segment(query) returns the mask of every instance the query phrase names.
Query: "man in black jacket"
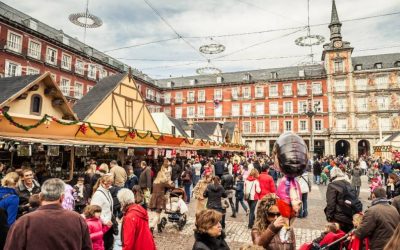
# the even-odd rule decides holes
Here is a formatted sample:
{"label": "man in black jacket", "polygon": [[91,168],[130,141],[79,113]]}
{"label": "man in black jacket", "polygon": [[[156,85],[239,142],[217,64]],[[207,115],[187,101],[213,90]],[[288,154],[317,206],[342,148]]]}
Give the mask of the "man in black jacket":
{"label": "man in black jacket", "polygon": [[223,176],[222,176],[221,180],[221,184],[224,188],[226,192],[229,202],[230,206],[232,210],[232,214],[231,217],[235,218],[236,216],[236,210],[234,205],[233,198],[235,194],[234,189],[234,179],[232,175],[230,174],[229,173],[229,169],[226,167],[225,167]]}
{"label": "man in black jacket", "polygon": [[219,158],[215,164],[214,169],[215,167],[215,175],[219,177],[221,179],[224,172],[225,167],[225,163],[223,159],[224,158]]}
{"label": "man in black jacket", "polygon": [[40,185],[34,178],[34,174],[32,169],[30,168],[23,168],[22,173],[22,180],[18,186],[17,188],[17,192],[19,196],[19,211],[18,213],[20,217],[23,214],[28,211],[29,205],[29,198],[34,194],[39,194],[40,192]]}
{"label": "man in black jacket", "polygon": [[315,184],[319,185],[320,183],[320,178],[322,171],[322,166],[319,159],[318,159],[314,162],[313,167],[314,183]]}

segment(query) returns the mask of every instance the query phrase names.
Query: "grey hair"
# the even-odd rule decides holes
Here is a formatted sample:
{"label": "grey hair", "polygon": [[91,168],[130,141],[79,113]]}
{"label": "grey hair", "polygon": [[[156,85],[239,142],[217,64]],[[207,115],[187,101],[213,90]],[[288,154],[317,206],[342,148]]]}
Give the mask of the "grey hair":
{"label": "grey hair", "polygon": [[44,182],[41,188],[41,198],[45,201],[55,201],[60,199],[61,197],[65,192],[65,184],[61,179],[55,178],[51,178],[53,179],[49,179]]}
{"label": "grey hair", "polygon": [[119,190],[117,194],[117,197],[120,203],[122,208],[126,207],[127,205],[134,204],[135,202],[135,198],[133,193],[130,189],[126,188],[123,188]]}

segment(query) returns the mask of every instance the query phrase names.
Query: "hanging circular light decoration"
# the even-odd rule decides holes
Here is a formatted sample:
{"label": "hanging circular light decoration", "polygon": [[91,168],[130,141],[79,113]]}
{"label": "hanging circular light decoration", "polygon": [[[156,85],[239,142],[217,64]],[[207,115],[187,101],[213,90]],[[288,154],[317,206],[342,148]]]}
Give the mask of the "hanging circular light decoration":
{"label": "hanging circular light decoration", "polygon": [[325,42],[325,38],[323,36],[319,35],[305,35],[307,36],[302,36],[296,39],[295,42],[296,45],[305,47],[309,47],[317,45],[319,45]]}
{"label": "hanging circular light decoration", "polygon": [[81,27],[88,28],[96,28],[100,27],[103,23],[101,19],[98,17],[92,14],[88,13],[74,13],[69,15],[69,20],[74,24]]}
{"label": "hanging circular light decoration", "polygon": [[213,75],[222,73],[223,72],[219,69],[215,67],[207,66],[205,67],[197,68],[196,71],[197,74],[202,75]]}
{"label": "hanging circular light decoration", "polygon": [[225,46],[221,44],[208,44],[206,45],[202,45],[199,49],[200,52],[204,54],[218,54],[223,52],[224,50],[225,52]]}

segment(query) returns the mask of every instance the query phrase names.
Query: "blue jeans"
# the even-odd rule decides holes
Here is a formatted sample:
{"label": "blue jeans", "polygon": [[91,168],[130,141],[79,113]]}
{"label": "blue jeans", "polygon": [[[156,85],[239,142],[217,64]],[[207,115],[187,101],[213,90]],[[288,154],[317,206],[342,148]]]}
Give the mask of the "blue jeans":
{"label": "blue jeans", "polygon": [[189,203],[190,201],[191,192],[190,191],[191,187],[191,183],[185,183],[184,186],[185,191],[186,195],[186,202]]}
{"label": "blue jeans", "polygon": [[245,203],[243,199],[243,196],[241,199],[237,198],[236,197],[235,204],[235,209],[237,214],[239,210],[239,201],[242,207],[245,211],[246,213],[248,209],[248,208]]}
{"label": "blue jeans", "polygon": [[252,228],[254,224],[255,218],[255,212],[256,206],[258,201],[256,200],[248,200],[248,202],[250,210],[249,217],[249,221],[248,228]]}
{"label": "blue jeans", "polygon": [[314,175],[314,183],[319,184],[320,184],[320,175]]}
{"label": "blue jeans", "polygon": [[193,187],[195,187],[200,179],[200,175],[194,175],[193,178]]}
{"label": "blue jeans", "polygon": [[303,193],[302,196],[302,205],[299,216],[300,218],[304,218],[308,216],[308,206],[307,201],[308,197],[308,193]]}

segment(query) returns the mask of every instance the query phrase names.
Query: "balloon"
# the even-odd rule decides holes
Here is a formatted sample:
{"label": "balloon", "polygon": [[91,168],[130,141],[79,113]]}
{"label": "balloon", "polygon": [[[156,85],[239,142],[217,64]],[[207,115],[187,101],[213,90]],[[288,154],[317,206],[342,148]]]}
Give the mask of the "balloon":
{"label": "balloon", "polygon": [[303,139],[297,135],[291,132],[288,132],[281,135],[274,144],[273,153],[275,157],[275,165],[278,170],[283,173],[287,176],[293,178],[302,175],[307,166],[308,159],[307,152],[307,147]]}

